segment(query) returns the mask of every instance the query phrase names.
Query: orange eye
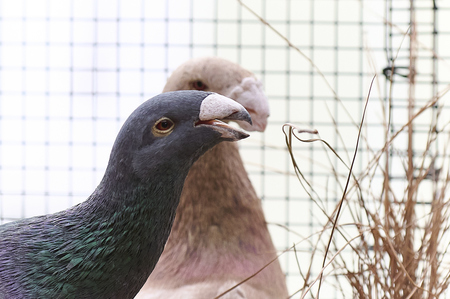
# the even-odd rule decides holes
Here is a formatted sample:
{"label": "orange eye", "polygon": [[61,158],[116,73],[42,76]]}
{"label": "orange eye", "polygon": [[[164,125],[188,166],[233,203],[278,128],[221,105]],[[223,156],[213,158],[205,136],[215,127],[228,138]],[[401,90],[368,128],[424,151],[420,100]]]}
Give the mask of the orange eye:
{"label": "orange eye", "polygon": [[162,120],[156,124],[156,128],[159,130],[164,131],[171,129],[171,128],[173,125],[173,124],[170,120],[166,119]]}
{"label": "orange eye", "polygon": [[192,81],[192,85],[194,89],[202,91],[203,90],[207,89],[207,87],[202,81],[198,80],[197,80],[193,82]]}
{"label": "orange eye", "polygon": [[172,131],[174,127],[174,123],[169,119],[167,118],[163,118],[159,120],[158,120],[154,126],[153,129],[153,133],[158,136],[166,135]]}

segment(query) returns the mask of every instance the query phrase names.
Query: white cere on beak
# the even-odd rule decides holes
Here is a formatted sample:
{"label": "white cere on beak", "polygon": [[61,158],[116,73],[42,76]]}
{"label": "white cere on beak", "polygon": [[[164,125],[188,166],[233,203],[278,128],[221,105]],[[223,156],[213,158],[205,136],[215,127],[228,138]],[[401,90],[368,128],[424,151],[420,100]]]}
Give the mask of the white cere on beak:
{"label": "white cere on beak", "polygon": [[242,128],[248,131],[264,131],[267,125],[267,119],[270,114],[269,103],[263,89],[262,82],[253,77],[246,77],[241,82],[241,83],[233,88],[227,96],[234,99],[246,108],[252,117],[253,125],[243,122],[238,122]]}
{"label": "white cere on beak", "polygon": [[202,102],[200,109],[200,113],[199,118],[201,121],[205,121],[213,119],[223,119],[231,115],[231,114],[239,112],[246,109],[244,107],[235,101],[227,97],[217,94],[211,94],[205,98]]}

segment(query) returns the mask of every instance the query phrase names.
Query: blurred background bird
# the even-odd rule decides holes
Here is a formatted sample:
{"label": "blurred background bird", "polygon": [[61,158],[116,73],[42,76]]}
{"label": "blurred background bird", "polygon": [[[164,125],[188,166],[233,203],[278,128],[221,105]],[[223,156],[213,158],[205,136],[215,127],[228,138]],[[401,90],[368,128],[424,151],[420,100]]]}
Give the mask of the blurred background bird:
{"label": "blurred background bird", "polygon": [[[136,299],[165,298],[214,298],[254,274],[276,258],[277,254],[268,231],[260,200],[257,196],[246,172],[237,146],[232,143],[220,143],[208,152],[194,164],[189,173],[184,186],[172,231],[160,260],[145,285],[139,293]],[[181,65],[173,72],[164,88],[164,92],[183,89],[213,91],[231,98],[244,106],[252,117],[253,125],[242,122],[238,122],[241,127],[249,131],[265,131],[269,114],[269,106],[260,81],[249,71],[232,62],[216,57],[192,59]],[[248,281],[226,294],[223,298],[287,298],[288,294],[284,276],[279,263],[276,259],[270,265]]]}
{"label": "blurred background bird", "polygon": [[183,91],[162,94],[146,101],[133,112],[124,124],[117,137],[112,149],[109,162],[102,181],[88,199],[80,204],[59,213],[20,220],[0,226],[0,299],[40,298],[133,298],[148,278],[162,252],[171,228],[184,181],[192,164],[206,151],[221,141],[233,141],[245,138],[247,134],[216,119],[231,119],[251,122],[250,116],[245,109],[234,101],[214,93],[191,91]]}

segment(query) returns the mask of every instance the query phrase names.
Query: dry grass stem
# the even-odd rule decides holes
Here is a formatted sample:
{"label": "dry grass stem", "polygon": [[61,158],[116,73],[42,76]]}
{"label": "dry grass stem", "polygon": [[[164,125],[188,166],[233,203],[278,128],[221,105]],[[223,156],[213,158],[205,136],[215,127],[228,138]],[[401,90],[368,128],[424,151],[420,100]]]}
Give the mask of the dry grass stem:
{"label": "dry grass stem", "polygon": [[[312,201],[317,214],[313,215],[315,232],[310,235],[312,247],[307,265],[299,257],[298,243],[287,250],[294,250],[299,274],[302,280],[298,289],[291,297],[301,293],[301,298],[319,298],[323,284],[332,285],[345,297],[351,292],[354,298],[370,299],[375,298],[410,299],[449,297],[447,290],[450,283],[450,259],[448,251],[450,244],[450,129],[448,117],[448,105],[444,99],[450,90],[450,85],[437,84],[433,81],[433,92],[427,102],[416,101],[416,77],[418,70],[419,49],[424,49],[447,68],[450,64],[418,39],[414,0],[409,1],[410,23],[406,31],[382,16],[385,27],[404,34],[396,51],[392,49],[387,53],[390,72],[383,83],[378,76],[375,82],[378,94],[382,95],[382,86],[386,87],[386,97],[380,97],[378,106],[382,119],[378,125],[383,131],[378,138],[381,144],[374,145],[367,135],[371,127],[356,123],[325,76],[312,60],[267,21],[240,0],[236,0],[246,9],[309,62],[313,69],[323,79],[336,101],[347,115],[347,121],[359,129],[357,139],[363,151],[359,168],[354,165],[358,144],[347,150],[344,136],[330,110],[326,105],[337,138],[344,148],[337,150],[315,130],[301,129],[291,124],[285,124],[282,128],[294,173],[302,188],[301,192]],[[393,89],[398,88],[395,75],[396,61],[405,41],[409,58],[405,85],[406,106],[403,110],[405,119],[402,123],[395,123],[392,108],[397,99]],[[306,143],[326,157],[317,162],[318,166],[330,172],[326,182],[316,182],[302,171],[300,160],[316,165],[313,156],[302,158],[300,153],[293,150],[296,142]],[[364,43],[364,49],[369,62],[369,67],[378,72],[370,48]],[[418,119],[430,118],[429,125],[424,125]],[[327,191],[331,182],[335,183],[334,193]],[[417,129],[418,125],[425,132],[420,135]],[[330,192],[336,203],[328,199]],[[304,134],[317,135],[307,139]],[[340,169],[344,169],[347,174],[346,178]]]}

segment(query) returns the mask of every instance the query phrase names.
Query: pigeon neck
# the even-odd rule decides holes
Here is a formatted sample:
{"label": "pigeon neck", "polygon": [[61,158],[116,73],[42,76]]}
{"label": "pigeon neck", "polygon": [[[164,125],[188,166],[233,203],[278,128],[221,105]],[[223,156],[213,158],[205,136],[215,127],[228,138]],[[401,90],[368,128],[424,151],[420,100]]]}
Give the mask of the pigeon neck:
{"label": "pigeon neck", "polygon": [[[186,285],[201,281],[210,281],[214,278],[230,277],[239,281],[248,277],[260,269],[274,257],[276,252],[267,229],[261,204],[252,186],[245,170],[236,145],[225,142],[217,145],[198,160],[192,167],[187,177],[181,197],[174,224],[163,254],[150,278],[150,286],[171,285],[175,286]],[[252,283],[273,286],[275,290],[285,290],[284,278],[278,263],[274,263],[263,273],[252,279]],[[272,279],[271,272],[279,274],[276,283]]]}
{"label": "pigeon neck", "polygon": [[[214,244],[217,237],[217,243],[221,243],[222,234],[226,235],[243,236],[252,231],[256,232],[250,238],[265,238],[265,236],[258,236],[258,230],[252,228],[260,226],[266,226],[261,205],[244,167],[236,144],[226,142],[217,145],[203,156],[191,167],[185,183],[172,232],[173,239],[182,238],[187,235],[202,238],[206,235],[210,235],[209,243]],[[198,235],[187,231],[196,226]],[[216,235],[215,228],[220,228],[220,233]]]}
{"label": "pigeon neck", "polygon": [[[137,234],[139,239],[160,235],[160,233],[139,235],[148,230],[154,231],[167,230],[167,237],[170,230],[181,193],[183,184],[188,171],[181,170],[175,173],[171,176],[158,175],[159,171],[155,171],[153,177],[142,179],[130,174],[124,174],[119,170],[113,169],[107,171],[104,178],[92,195],[86,202],[89,207],[82,210],[92,211],[92,216],[100,217],[117,231],[128,231],[127,238],[132,238],[132,234]],[[166,237],[165,233],[161,235]]]}
{"label": "pigeon neck", "polygon": [[[98,271],[112,278],[107,291],[115,298],[125,298],[127,293],[137,293],[140,289],[131,289],[137,286],[142,286],[150,274],[158,260],[163,250],[171,229],[182,188],[183,173],[174,176],[173,181],[162,180],[150,183],[137,180],[120,180],[113,183],[106,177],[87,201],[73,209],[74,219],[83,226],[78,229],[84,232],[82,238],[85,239],[89,236],[96,244],[101,244],[102,252],[91,261],[91,271]],[[84,247],[89,248],[90,244],[83,244]]]}

